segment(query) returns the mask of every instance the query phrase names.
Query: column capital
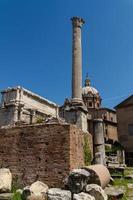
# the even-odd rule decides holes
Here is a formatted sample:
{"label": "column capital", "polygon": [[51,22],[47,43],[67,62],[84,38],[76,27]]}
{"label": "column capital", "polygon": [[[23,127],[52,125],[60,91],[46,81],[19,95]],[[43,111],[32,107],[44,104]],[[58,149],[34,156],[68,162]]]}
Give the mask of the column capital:
{"label": "column capital", "polygon": [[83,19],[84,18],[77,17],[73,17],[72,19],[71,17],[72,25],[75,27],[80,27],[80,29],[85,22]]}

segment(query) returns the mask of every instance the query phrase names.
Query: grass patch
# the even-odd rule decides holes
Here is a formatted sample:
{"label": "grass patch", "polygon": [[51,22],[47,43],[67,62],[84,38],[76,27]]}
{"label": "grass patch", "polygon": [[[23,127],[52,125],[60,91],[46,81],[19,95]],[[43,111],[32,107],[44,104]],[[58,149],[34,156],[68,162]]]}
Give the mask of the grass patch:
{"label": "grass patch", "polygon": [[120,179],[114,179],[113,185],[116,186],[123,186],[128,187],[126,186],[130,183],[131,184],[133,184],[133,180],[132,179],[128,179],[122,178]]}
{"label": "grass patch", "polygon": [[22,189],[24,186],[19,180],[17,176],[13,179],[13,180],[11,192],[13,193],[12,200],[22,200],[20,192],[17,192],[18,189]]}
{"label": "grass patch", "polygon": [[127,175],[131,175],[132,174],[133,176],[133,167],[126,167],[124,170],[124,175],[126,176]]}
{"label": "grass patch", "polygon": [[128,200],[130,195],[132,196],[133,194],[133,190],[132,185],[130,189],[130,186],[127,184],[133,184],[133,179],[129,179],[125,178],[125,176],[130,175],[132,174],[133,176],[133,167],[127,167],[124,169],[124,173],[122,173],[119,171],[112,171],[111,175],[118,176],[116,175],[120,176],[119,175],[123,176],[120,178],[114,178],[114,181],[112,182],[112,186],[116,187],[116,191],[118,187],[119,188],[120,188],[125,191],[125,193],[122,199],[123,200]]}
{"label": "grass patch", "polygon": [[12,200],[22,200],[21,194],[20,193],[15,191],[13,194]]}
{"label": "grass patch", "polygon": [[125,193],[122,199],[123,200],[128,200],[128,194],[130,191],[129,187],[128,189],[128,184],[133,184],[133,180],[131,179],[125,179],[124,177],[122,178],[118,179],[120,178],[114,179],[114,182],[111,184],[114,186],[120,188],[124,187],[125,191]]}
{"label": "grass patch", "polygon": [[44,118],[40,117],[39,116],[36,120],[36,123],[39,124],[43,123],[44,122]]}
{"label": "grass patch", "polygon": [[84,161],[86,166],[90,165],[92,160],[92,157],[90,148],[88,140],[88,138],[87,134],[84,134],[84,144],[83,148],[84,152]]}

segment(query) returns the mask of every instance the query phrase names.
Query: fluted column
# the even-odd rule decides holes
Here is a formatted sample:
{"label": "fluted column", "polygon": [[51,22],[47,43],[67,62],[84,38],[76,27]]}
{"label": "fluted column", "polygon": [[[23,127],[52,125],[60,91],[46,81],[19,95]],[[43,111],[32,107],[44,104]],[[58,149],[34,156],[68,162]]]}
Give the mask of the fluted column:
{"label": "fluted column", "polygon": [[85,23],[83,19],[82,18],[74,17],[70,20],[72,20],[73,32],[73,37],[72,54],[72,100],[77,102],[82,101],[82,50],[81,33],[81,28],[84,23]]}

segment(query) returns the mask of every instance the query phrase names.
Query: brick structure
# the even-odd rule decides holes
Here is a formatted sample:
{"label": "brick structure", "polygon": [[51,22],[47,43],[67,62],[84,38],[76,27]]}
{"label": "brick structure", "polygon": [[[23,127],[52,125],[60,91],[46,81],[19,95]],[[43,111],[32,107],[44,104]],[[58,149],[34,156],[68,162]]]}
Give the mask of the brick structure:
{"label": "brick structure", "polygon": [[118,137],[120,142],[124,148],[126,153],[126,164],[129,166],[133,166],[133,95],[130,96],[115,107],[117,115],[118,125]]}
{"label": "brick structure", "polygon": [[[83,166],[84,164],[83,143],[84,145],[83,135],[82,131],[73,125],[65,124],[41,124],[37,125],[30,125],[24,126],[5,129],[0,129],[0,167],[9,167],[13,173],[13,177],[18,177],[24,185],[29,184],[37,180],[43,181],[51,187],[58,187],[62,185],[62,180],[64,179],[71,169]],[[90,139],[87,140],[91,141]]]}

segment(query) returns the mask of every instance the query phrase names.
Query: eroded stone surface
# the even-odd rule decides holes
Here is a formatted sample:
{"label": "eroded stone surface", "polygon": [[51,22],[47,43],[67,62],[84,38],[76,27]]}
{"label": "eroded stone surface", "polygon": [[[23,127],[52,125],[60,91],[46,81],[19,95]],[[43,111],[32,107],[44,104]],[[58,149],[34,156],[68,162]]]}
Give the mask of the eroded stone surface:
{"label": "eroded stone surface", "polygon": [[76,169],[72,171],[66,179],[65,182],[66,187],[73,193],[79,193],[83,191],[84,191],[85,187],[87,184],[90,178],[90,174],[87,170],[83,169]]}
{"label": "eroded stone surface", "polygon": [[45,200],[46,198],[46,194],[48,190],[48,186],[42,182],[38,181],[35,182],[30,186],[25,187],[22,193],[22,199],[27,200]]}
{"label": "eroded stone surface", "polygon": [[71,192],[67,190],[63,190],[58,188],[51,188],[53,189],[49,189],[48,192],[48,200],[71,200]]}
{"label": "eroded stone surface", "polygon": [[[1,134],[0,141],[1,147],[0,156],[0,162],[2,166],[10,166],[10,170],[13,171],[14,176],[18,176],[18,182],[24,185],[28,185],[32,183],[36,180],[39,180],[45,183],[50,187],[63,187],[63,182],[62,182],[69,173],[70,172],[70,168],[73,169],[78,167],[82,167],[84,164],[84,158],[82,145],[84,137],[83,132],[75,126],[67,124],[42,124],[40,125],[36,125],[16,127],[7,129],[0,129],[0,136]],[[78,159],[76,158],[78,154]]]}
{"label": "eroded stone surface", "polygon": [[108,198],[104,190],[98,185],[94,184],[89,184],[91,185],[87,185],[86,188],[86,192],[92,196],[95,197],[96,200],[107,200]]}
{"label": "eroded stone surface", "polygon": [[0,200],[12,200],[13,194],[14,193],[4,193],[0,194]]}
{"label": "eroded stone surface", "polygon": [[37,195],[41,195],[47,193],[48,189],[48,187],[45,183],[38,181],[34,182],[30,187],[30,191],[34,193],[33,194]]}
{"label": "eroded stone surface", "polygon": [[105,192],[109,197],[122,198],[125,192],[126,192],[126,188],[123,186],[119,187],[121,186],[117,187],[119,186],[111,186],[106,188],[105,187]]}
{"label": "eroded stone surface", "polygon": [[96,199],[92,196],[86,193],[82,192],[83,193],[75,194],[74,193],[73,200],[94,200]]}
{"label": "eroded stone surface", "polygon": [[0,171],[0,192],[7,192],[11,191],[12,179],[12,175],[9,169],[5,168],[1,168]]}

